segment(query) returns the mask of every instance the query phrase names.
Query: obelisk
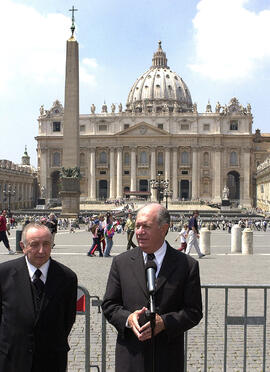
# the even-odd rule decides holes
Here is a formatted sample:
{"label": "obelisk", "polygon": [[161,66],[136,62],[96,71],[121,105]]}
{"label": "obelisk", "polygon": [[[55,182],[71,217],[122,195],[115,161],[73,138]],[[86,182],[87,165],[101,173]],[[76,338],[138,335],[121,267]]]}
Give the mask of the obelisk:
{"label": "obelisk", "polygon": [[79,213],[80,189],[79,153],[80,146],[79,139],[79,66],[78,43],[74,36],[75,27],[74,20],[74,11],[76,11],[73,6],[71,10],[72,12],[72,24],[71,29],[72,33],[71,37],[67,40],[66,47],[66,64],[65,87],[64,117],[63,128],[63,145],[62,178],[60,195],[62,202],[62,217],[76,217]]}

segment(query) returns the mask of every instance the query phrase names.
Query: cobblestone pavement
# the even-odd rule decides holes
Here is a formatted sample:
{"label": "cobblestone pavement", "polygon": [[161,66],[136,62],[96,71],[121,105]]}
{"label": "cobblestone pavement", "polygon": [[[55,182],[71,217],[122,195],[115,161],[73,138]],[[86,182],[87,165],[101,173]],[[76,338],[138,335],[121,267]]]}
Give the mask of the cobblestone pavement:
{"label": "cobblestone pavement", "polygon": [[[230,254],[230,235],[226,232],[214,230],[211,234],[211,255],[200,260],[201,284],[270,284],[269,276],[270,256],[270,232],[254,232],[254,255],[244,256],[240,254]],[[91,295],[95,295],[102,299],[105,289],[108,274],[112,260],[112,258],[87,257],[86,253],[91,243],[91,234],[82,229],[73,234],[63,231],[58,232],[55,241],[56,245],[53,251],[53,257],[71,268],[77,273],[80,285],[85,286]],[[224,349],[224,289],[210,289],[209,293],[208,312],[208,326],[207,371],[223,371]],[[84,316],[78,315],[70,337],[71,350],[69,354],[69,372],[84,372],[85,349],[84,340],[85,335]],[[204,371],[204,339],[205,317],[200,324],[188,333],[187,372]],[[228,326],[227,371],[232,372],[243,371],[244,347],[244,326]],[[263,326],[247,326],[247,372],[262,372],[263,337]],[[101,314],[96,307],[91,307],[90,326],[90,342],[91,365],[97,365],[101,368],[102,353],[101,348]],[[229,292],[228,315],[233,316],[244,316],[244,290],[237,289]],[[248,291],[248,316],[263,316],[263,289]],[[116,331],[107,323],[106,354],[107,372],[114,372],[114,352]],[[114,244],[111,255],[116,255],[126,250],[126,234],[117,234],[114,238]],[[266,361],[266,371],[270,371],[270,329],[268,320],[267,334]],[[0,245],[0,262],[19,257],[9,255],[1,242]],[[174,242],[177,233],[171,231],[168,235],[168,242],[177,249],[178,243]],[[12,230],[10,241],[12,248],[15,249],[15,230]],[[270,311],[267,307],[267,319],[269,319]],[[205,300],[205,292],[203,288],[202,293]],[[90,371],[99,369],[93,367]],[[196,257],[194,250],[192,254]]]}

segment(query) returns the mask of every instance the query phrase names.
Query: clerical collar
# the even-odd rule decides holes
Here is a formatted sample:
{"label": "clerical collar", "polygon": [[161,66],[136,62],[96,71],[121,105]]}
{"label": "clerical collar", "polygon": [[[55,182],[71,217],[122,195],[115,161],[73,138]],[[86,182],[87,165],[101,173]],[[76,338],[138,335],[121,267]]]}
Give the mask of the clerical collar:
{"label": "clerical collar", "polygon": [[[39,266],[39,270],[43,273],[42,274],[40,278],[44,283],[44,284],[46,283],[48,271],[50,263],[50,259],[40,267]],[[33,266],[29,261],[26,255],[25,257],[27,266],[29,274],[31,281],[33,281],[33,277],[37,268],[38,267]]]}

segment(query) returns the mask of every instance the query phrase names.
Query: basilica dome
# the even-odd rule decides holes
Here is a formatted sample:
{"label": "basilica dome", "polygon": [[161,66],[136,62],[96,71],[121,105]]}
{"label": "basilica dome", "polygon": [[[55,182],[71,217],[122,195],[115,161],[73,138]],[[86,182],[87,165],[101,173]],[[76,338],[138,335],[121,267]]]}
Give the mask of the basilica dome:
{"label": "basilica dome", "polygon": [[179,112],[192,111],[192,101],[190,93],[187,86],[180,76],[171,70],[167,63],[166,53],[162,49],[161,43],[159,40],[159,45],[157,50],[154,54],[152,61],[152,66],[143,75],[139,77],[133,85],[129,93],[127,101],[127,111],[141,112],[143,110],[159,112],[164,111],[177,111]]}

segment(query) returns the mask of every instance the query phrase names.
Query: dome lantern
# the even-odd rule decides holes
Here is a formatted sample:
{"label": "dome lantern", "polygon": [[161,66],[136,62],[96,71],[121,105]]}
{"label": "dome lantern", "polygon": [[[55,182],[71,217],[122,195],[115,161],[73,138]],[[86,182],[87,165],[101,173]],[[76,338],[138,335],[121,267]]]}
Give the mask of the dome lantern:
{"label": "dome lantern", "polygon": [[159,44],[158,49],[154,54],[152,60],[152,68],[161,68],[159,67],[168,68],[169,70],[169,66],[167,66],[167,61],[166,54],[163,50],[161,45],[161,41],[159,41],[158,44]]}

